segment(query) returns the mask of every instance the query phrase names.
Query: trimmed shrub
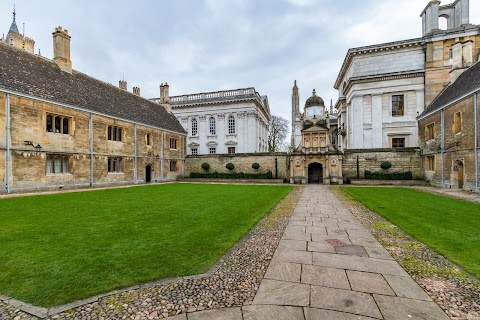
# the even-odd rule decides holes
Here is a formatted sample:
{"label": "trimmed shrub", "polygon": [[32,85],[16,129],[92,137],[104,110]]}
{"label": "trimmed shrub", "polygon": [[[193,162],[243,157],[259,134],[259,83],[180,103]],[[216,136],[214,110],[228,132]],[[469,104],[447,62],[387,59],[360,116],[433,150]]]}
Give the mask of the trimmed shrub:
{"label": "trimmed shrub", "polygon": [[190,178],[194,178],[217,179],[272,179],[273,177],[272,171],[268,170],[267,172],[263,173],[256,174],[244,173],[241,172],[237,173],[220,173],[216,172],[210,173],[199,173],[191,172],[190,174]]}
{"label": "trimmed shrub", "polygon": [[232,163],[228,163],[226,166],[227,169],[230,170],[234,170],[235,169],[235,165]]}
{"label": "trimmed shrub", "polygon": [[208,163],[204,163],[201,165],[202,169],[207,170],[211,167],[210,166]]}
{"label": "trimmed shrub", "polygon": [[382,162],[380,166],[381,168],[386,170],[391,168],[392,166],[392,164],[390,162],[386,161],[387,162]]}
{"label": "trimmed shrub", "polygon": [[252,166],[253,169],[258,170],[260,168],[260,164],[256,163],[253,163]]}
{"label": "trimmed shrub", "polygon": [[391,173],[373,172],[366,170],[365,171],[365,179],[374,180],[412,180],[413,178],[412,172],[408,171],[409,172],[397,172]]}

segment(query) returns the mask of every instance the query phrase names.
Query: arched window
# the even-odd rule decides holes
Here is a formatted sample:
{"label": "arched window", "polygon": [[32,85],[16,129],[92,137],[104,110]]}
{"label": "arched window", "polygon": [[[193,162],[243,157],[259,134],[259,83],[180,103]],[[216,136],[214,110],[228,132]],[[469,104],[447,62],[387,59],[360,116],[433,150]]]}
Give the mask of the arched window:
{"label": "arched window", "polygon": [[441,17],[440,15],[438,22],[440,31],[441,30],[447,30],[449,26],[449,23],[448,16],[443,15]]}
{"label": "arched window", "polygon": [[211,135],[216,135],[216,123],[215,118],[211,117],[209,120],[209,130]]}
{"label": "arched window", "polygon": [[198,123],[196,119],[192,119],[191,122],[191,135],[193,136],[197,136],[198,132]]}
{"label": "arched window", "polygon": [[228,119],[228,133],[230,134],[234,134],[236,133],[235,118],[233,116],[229,116]]}

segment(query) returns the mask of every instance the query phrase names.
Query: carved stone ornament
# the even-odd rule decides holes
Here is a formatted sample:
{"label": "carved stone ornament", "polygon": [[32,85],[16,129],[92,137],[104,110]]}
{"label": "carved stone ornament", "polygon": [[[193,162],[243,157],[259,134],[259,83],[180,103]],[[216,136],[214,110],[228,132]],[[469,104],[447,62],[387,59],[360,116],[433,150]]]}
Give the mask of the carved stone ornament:
{"label": "carved stone ornament", "polygon": [[223,120],[225,118],[225,114],[218,114],[218,116],[217,116],[219,120]]}
{"label": "carved stone ornament", "polygon": [[296,167],[300,167],[301,163],[301,161],[299,160],[295,160],[295,165]]}
{"label": "carved stone ornament", "polygon": [[238,118],[242,119],[245,118],[246,115],[243,111],[242,113],[238,113]]}
{"label": "carved stone ornament", "polygon": [[330,162],[331,166],[336,166],[338,164],[338,160],[334,158],[335,159],[331,159]]}
{"label": "carved stone ornament", "polygon": [[202,121],[206,121],[206,116],[205,115],[201,115],[200,117],[199,115],[199,120]]}

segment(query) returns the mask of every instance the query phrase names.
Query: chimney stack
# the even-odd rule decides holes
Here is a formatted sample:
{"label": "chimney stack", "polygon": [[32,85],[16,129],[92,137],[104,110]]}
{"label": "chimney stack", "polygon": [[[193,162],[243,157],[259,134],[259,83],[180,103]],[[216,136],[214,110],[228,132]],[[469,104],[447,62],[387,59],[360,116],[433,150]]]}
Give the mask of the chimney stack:
{"label": "chimney stack", "polygon": [[58,26],[53,34],[54,53],[54,57],[53,59],[57,64],[63,71],[72,72],[72,63],[70,59],[70,41],[71,37],[68,34],[68,30],[62,30],[62,27]]}
{"label": "chimney stack", "polygon": [[171,107],[170,101],[169,90],[169,86],[166,82],[164,86],[163,82],[160,86],[160,104],[165,108],[167,112],[171,113],[172,105]]}
{"label": "chimney stack", "polygon": [[119,88],[125,90],[127,90],[127,82],[123,80],[120,80],[119,83]]}
{"label": "chimney stack", "polygon": [[133,94],[140,96],[140,88],[138,87],[133,87]]}

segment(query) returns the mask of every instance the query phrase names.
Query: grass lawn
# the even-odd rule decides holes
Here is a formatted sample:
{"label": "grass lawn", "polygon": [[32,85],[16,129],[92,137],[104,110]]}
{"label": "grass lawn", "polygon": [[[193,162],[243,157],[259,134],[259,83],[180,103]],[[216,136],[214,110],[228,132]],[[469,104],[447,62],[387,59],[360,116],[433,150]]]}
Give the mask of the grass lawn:
{"label": "grass lawn", "polygon": [[460,266],[466,271],[480,279],[480,205],[464,201],[405,188],[359,187],[342,187],[343,190],[358,200],[370,209],[386,218],[412,236]]}
{"label": "grass lawn", "polygon": [[169,184],[162,185],[0,199],[0,293],[38,306],[49,307],[66,303],[116,289],[167,277],[192,275],[205,272],[211,267],[289,192],[293,187],[281,186]]}

